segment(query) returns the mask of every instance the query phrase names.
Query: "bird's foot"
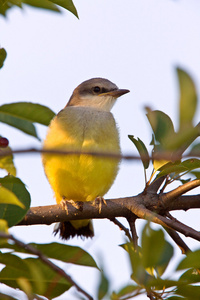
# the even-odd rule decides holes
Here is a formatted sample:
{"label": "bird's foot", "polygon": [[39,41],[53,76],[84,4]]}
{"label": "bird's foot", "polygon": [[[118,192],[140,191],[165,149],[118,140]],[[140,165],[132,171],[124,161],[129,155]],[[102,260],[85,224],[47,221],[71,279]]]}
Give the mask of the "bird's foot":
{"label": "bird's foot", "polygon": [[78,202],[71,199],[69,201],[68,199],[66,200],[64,196],[60,203],[65,211],[66,211],[67,216],[68,214],[68,206],[71,205],[78,210],[82,211],[83,209],[83,204],[82,202]]}
{"label": "bird's foot", "polygon": [[102,206],[104,205],[107,206],[106,200],[101,196],[98,196],[95,200],[95,201],[98,205],[99,210],[99,214],[100,214],[102,210]]}

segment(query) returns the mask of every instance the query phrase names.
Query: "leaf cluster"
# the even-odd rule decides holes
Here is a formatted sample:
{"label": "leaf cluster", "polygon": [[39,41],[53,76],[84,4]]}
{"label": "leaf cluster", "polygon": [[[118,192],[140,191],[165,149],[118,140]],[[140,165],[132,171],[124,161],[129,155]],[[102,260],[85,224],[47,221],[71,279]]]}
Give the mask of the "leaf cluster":
{"label": "leaf cluster", "polygon": [[72,0],[1,0],[0,3],[0,15],[4,16],[5,17],[10,9],[13,8],[17,7],[21,9],[22,9],[27,5],[36,8],[42,9],[59,13],[61,13],[61,11],[60,7],[65,9],[69,11],[75,15],[78,19],[78,14],[75,6],[74,5]]}

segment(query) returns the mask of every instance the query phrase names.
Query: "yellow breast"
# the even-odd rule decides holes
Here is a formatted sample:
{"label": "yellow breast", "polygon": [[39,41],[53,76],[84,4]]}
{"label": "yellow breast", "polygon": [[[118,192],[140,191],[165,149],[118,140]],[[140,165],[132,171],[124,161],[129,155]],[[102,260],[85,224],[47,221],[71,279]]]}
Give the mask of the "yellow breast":
{"label": "yellow breast", "polygon": [[[46,175],[54,192],[58,204],[64,196],[65,199],[77,201],[92,201],[98,196],[103,196],[110,188],[114,181],[118,171],[119,160],[108,158],[103,158],[85,155],[69,155],[63,156],[43,154],[43,162]],[[79,151],[84,151],[120,153],[119,138],[118,132],[114,118],[110,112],[100,111],[91,108],[81,107],[76,107],[68,106],[59,113],[51,122],[43,148],[49,148]]]}

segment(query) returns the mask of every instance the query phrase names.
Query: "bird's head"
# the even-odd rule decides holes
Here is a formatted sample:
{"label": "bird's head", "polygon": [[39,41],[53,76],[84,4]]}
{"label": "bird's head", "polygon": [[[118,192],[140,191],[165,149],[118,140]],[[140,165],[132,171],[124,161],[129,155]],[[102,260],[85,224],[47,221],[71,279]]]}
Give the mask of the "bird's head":
{"label": "bird's head", "polygon": [[68,103],[67,102],[67,106],[78,106],[94,108],[94,109],[106,111],[110,111],[115,103],[117,98],[129,92],[129,90],[125,89],[119,89],[115,84],[108,80],[103,78],[93,78],[88,80],[81,83],[74,91]]}

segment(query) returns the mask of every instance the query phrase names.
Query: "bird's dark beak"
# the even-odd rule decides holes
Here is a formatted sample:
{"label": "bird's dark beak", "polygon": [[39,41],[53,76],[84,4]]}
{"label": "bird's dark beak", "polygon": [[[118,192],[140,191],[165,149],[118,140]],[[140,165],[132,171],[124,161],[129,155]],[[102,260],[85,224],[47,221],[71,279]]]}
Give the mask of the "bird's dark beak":
{"label": "bird's dark beak", "polygon": [[99,94],[99,96],[105,96],[109,95],[113,97],[113,98],[117,98],[125,94],[131,92],[127,89],[117,89],[115,90],[114,90],[104,93]]}

